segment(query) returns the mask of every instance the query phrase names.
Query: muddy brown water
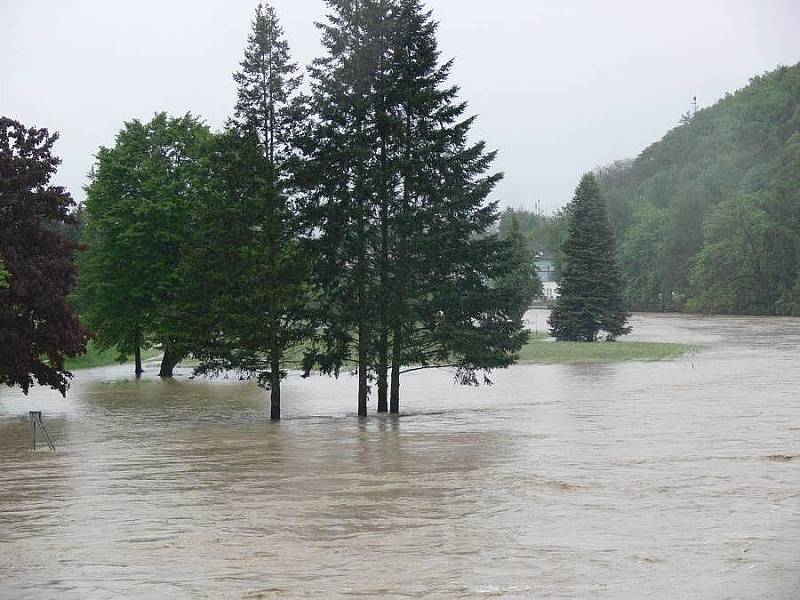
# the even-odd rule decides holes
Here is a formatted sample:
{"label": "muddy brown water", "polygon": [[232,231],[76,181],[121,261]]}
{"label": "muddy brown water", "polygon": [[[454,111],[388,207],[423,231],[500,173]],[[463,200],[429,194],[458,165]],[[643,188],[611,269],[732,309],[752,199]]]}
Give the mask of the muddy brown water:
{"label": "muddy brown water", "polygon": [[[529,598],[800,599],[800,320],[636,315],[634,339],[690,342],[706,349],[670,362],[571,366],[521,366],[496,374],[494,388],[457,388],[447,373],[424,372],[408,376],[403,385],[405,414],[400,418],[355,419],[355,381],[290,378],[284,389],[284,422],[270,425],[267,395],[248,383],[189,381],[184,370],[177,382],[130,381],[128,366],[79,372],[66,399],[39,389],[27,397],[11,389],[0,390],[0,597],[5,598]],[[43,410],[58,450],[28,451],[27,410]],[[543,327],[545,313],[529,313],[532,327]]]}

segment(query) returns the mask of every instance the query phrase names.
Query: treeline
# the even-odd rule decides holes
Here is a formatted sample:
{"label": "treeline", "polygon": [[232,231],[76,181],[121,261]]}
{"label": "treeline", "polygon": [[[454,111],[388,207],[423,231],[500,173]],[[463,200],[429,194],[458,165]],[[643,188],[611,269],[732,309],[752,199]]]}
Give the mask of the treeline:
{"label": "treeline", "polygon": [[502,175],[490,169],[496,154],[469,137],[473,121],[449,80],[452,62],[441,62],[436,37],[437,24],[419,0],[328,0],[329,17],[319,26],[325,53],[308,67],[306,86],[272,6],[258,6],[240,69],[234,75],[238,95],[234,113],[222,132],[212,132],[198,117],[158,115],[148,123],[132,120],[120,132],[113,147],[100,149],[87,192],[84,241],[75,303],[99,344],[136,357],[136,372],[141,373],[141,349],[159,345],[164,351],[160,375],[169,378],[178,362],[190,355],[200,362],[196,373],[210,375],[235,372],[271,390],[272,418],[280,418],[280,386],[290,368],[336,376],[345,369],[358,375],[358,415],[366,415],[370,391],[376,388],[379,412],[399,412],[401,373],[416,369],[451,367],[459,383],[473,385],[486,381],[490,370],[512,365],[528,336],[521,319],[538,287],[529,249],[519,235],[497,236],[498,209],[488,197]]}
{"label": "treeline", "polygon": [[[800,315],[800,64],[755,77],[747,87],[694,114],[685,114],[678,126],[634,160],[619,161],[595,171],[607,203],[625,288],[624,298],[628,307],[635,310],[771,315]],[[563,246],[569,207],[553,215],[541,215],[523,210],[507,210],[502,216],[499,229],[504,232],[512,221],[518,222],[535,252],[552,252],[560,269],[564,266]]]}
{"label": "treeline", "polygon": [[800,65],[782,68],[752,79],[750,84],[709,108],[684,116],[680,125],[632,161],[621,161],[598,171],[619,245],[618,251],[626,286],[626,300],[633,309],[664,311],[686,310],[710,313],[800,315],[800,93]]}
{"label": "treeline", "polygon": [[517,228],[526,241],[528,247],[535,257],[545,255],[553,256],[558,275],[563,271],[565,260],[563,249],[567,236],[570,205],[568,205],[550,214],[534,212],[521,208],[508,208],[501,214],[498,225],[498,232],[501,238],[507,238],[513,228]]}

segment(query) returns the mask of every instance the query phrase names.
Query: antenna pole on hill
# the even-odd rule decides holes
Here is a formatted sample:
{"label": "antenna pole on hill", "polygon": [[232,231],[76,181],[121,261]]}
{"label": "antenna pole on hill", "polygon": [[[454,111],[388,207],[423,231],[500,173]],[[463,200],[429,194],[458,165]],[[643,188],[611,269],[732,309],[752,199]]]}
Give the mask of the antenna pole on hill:
{"label": "antenna pole on hill", "polygon": [[693,108],[693,115],[697,116],[696,115],[698,111],[698,104],[697,97],[696,94],[693,98],[693,104],[692,102]]}

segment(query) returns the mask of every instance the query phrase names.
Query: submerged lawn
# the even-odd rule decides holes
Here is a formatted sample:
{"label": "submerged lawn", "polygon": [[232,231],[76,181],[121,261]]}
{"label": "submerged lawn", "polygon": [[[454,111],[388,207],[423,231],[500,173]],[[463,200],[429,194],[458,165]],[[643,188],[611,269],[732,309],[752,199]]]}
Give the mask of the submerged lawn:
{"label": "submerged lawn", "polygon": [[[627,341],[586,343],[570,342],[554,342],[545,332],[531,335],[529,343],[521,350],[519,364],[557,364],[608,363],[638,361],[656,361],[673,359],[689,352],[697,351],[699,347],[681,344],[649,342],[633,342]],[[101,351],[90,341],[85,355],[66,361],[66,368],[71,371],[108,366],[118,364],[118,351],[114,349]],[[149,360],[161,355],[160,349],[150,349],[142,352],[142,360]],[[192,364],[190,360],[182,364]]]}
{"label": "submerged lawn", "polygon": [[688,352],[696,351],[697,347],[683,344],[627,341],[585,343],[577,342],[557,342],[542,333],[531,336],[529,343],[521,350],[519,364],[568,364],[591,363],[607,363],[637,361],[658,361],[676,358]]}
{"label": "submerged lawn", "polygon": [[[66,369],[71,371],[108,366],[118,364],[119,351],[114,348],[102,351],[97,348],[91,340],[88,345],[86,354],[73,359],[67,359],[65,365]],[[158,356],[163,353],[157,349],[142,350],[142,360],[147,360]],[[131,356],[127,362],[130,362]]]}

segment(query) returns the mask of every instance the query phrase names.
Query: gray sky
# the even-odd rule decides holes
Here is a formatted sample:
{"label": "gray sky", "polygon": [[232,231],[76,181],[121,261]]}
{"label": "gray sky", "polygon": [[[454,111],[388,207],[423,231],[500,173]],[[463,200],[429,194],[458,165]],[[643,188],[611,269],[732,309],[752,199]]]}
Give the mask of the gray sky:
{"label": "gray sky", "polygon": [[[479,118],[474,132],[500,151],[497,167],[507,174],[496,195],[503,205],[532,207],[538,198],[547,211],[567,203],[581,173],[614,160],[634,156],[676,124],[696,93],[702,107],[746,84],[750,77],[776,66],[800,62],[800,2],[796,0],[428,0],[441,24],[440,41],[444,58],[456,58],[453,81],[462,86],[462,94]],[[148,118],[161,109],[178,115],[191,110],[217,129],[232,110],[235,92],[231,76],[240,59],[257,0],[0,0],[0,114],[62,133],[57,149],[64,162],[57,181],[79,198],[98,146],[111,145],[124,120]],[[321,51],[313,22],[324,16],[323,0],[274,0],[298,62],[306,64]]]}

